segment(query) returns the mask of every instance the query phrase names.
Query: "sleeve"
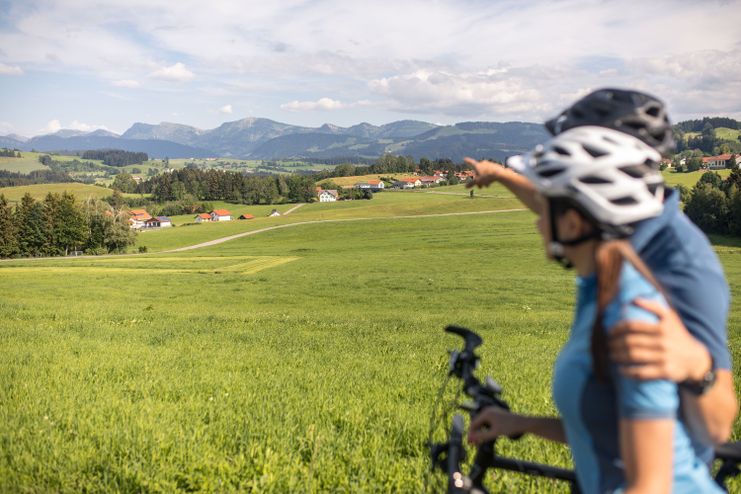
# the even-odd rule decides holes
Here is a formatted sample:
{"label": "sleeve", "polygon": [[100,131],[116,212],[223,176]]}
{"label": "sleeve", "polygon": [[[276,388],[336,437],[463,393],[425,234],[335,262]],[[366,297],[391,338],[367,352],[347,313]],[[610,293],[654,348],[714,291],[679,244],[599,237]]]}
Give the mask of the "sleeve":
{"label": "sleeve", "polygon": [[[626,419],[648,419],[675,418],[680,405],[677,384],[668,380],[640,380],[626,377],[619,372],[616,364],[610,364],[610,376],[615,387],[618,411],[618,417]],[[621,288],[615,300],[606,308],[603,322],[606,331],[622,320],[635,320],[653,322],[658,320],[656,316],[632,304],[633,300],[638,297],[657,301],[666,305],[666,301],[658,291],[630,267],[622,271],[632,271],[621,276]]]}

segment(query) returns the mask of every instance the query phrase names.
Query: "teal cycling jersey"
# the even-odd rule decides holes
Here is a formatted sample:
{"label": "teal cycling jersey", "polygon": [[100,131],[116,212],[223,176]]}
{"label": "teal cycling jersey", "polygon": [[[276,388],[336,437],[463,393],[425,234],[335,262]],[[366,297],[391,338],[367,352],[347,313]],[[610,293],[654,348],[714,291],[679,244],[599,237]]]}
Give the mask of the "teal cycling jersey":
{"label": "teal cycling jersey", "polygon": [[[619,420],[666,419],[674,422],[672,450],[673,465],[672,493],[723,493],[714,482],[704,461],[697,455],[680,414],[680,398],[677,384],[666,380],[641,381],[622,376],[615,365],[609,364],[609,377],[601,381],[595,374],[590,350],[592,330],[596,315],[596,300],[597,290],[596,275],[577,278],[578,294],[574,320],[569,338],[556,360],[553,381],[553,397],[561,415],[567,439],[573,455],[577,477],[582,491],[586,493],[606,493],[621,492],[625,487],[625,472],[619,449]],[[616,297],[606,308],[602,325],[607,330],[624,319],[654,321],[656,317],[632,304],[633,299],[642,298],[666,303],[659,291],[651,284],[629,263],[624,263]]]}

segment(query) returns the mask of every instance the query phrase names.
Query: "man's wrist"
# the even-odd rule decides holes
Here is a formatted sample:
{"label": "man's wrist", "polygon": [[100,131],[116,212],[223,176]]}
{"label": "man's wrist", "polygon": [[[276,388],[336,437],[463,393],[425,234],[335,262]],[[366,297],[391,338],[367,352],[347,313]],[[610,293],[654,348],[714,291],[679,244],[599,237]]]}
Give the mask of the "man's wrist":
{"label": "man's wrist", "polygon": [[714,370],[715,366],[712,356],[705,346],[698,342],[696,342],[697,351],[696,352],[697,358],[689,360],[693,363],[690,368],[686,378],[687,381],[693,381],[697,382],[702,380],[708,373]]}
{"label": "man's wrist", "polygon": [[716,373],[716,366],[713,358],[703,345],[703,359],[700,365],[693,366],[693,368],[688,379],[680,383],[680,386],[691,393],[699,396],[705,394],[715,384],[717,376]]}

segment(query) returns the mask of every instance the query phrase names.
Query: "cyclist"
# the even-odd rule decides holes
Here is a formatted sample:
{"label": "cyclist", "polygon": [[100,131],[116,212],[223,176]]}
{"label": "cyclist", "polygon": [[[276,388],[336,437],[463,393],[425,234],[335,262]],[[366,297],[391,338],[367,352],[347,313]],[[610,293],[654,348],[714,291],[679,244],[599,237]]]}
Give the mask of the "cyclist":
{"label": "cyclist", "polygon": [[666,307],[662,288],[627,240],[635,233],[634,223],[661,215],[663,208],[663,180],[655,165],[661,159],[658,152],[634,137],[611,129],[593,126],[583,126],[565,131],[544,145],[512,162],[538,190],[532,197],[539,211],[538,228],[543,238],[548,257],[573,266],[578,274],[577,308],[569,339],[558,356],[554,369],[553,396],[562,418],[523,416],[492,407],[485,410],[472,420],[468,439],[478,444],[500,435],[533,433],[549,439],[568,442],[573,454],[578,482],[583,492],[687,492],[722,492],[712,479],[707,466],[698,456],[692,444],[686,421],[681,415],[678,384],[668,380],[638,380],[620,373],[608,354],[608,328],[625,319],[651,321],[656,316],[632,303],[636,296]]}
{"label": "cyclist", "polygon": [[[709,462],[712,458],[712,444],[726,441],[730,436],[738,405],[732,379],[731,360],[727,345],[726,326],[730,295],[720,263],[706,238],[679,209],[679,193],[666,188],[663,214],[639,223],[630,239],[631,244],[665,289],[672,305],[679,312],[645,301],[635,301],[639,306],[654,313],[660,318],[655,322],[623,320],[610,334],[609,348],[611,355],[625,375],[640,379],[668,379],[681,384],[683,413],[691,419],[694,445],[703,460]],[[674,145],[671,127],[662,102],[652,96],[635,91],[602,88],[586,96],[545,124],[552,135],[585,124],[612,128],[630,134],[665,154],[673,149]],[[495,163],[466,159],[474,167],[476,174],[470,186],[485,186],[495,181],[501,182],[532,210],[538,214],[540,205],[535,202],[535,187],[527,178]]]}

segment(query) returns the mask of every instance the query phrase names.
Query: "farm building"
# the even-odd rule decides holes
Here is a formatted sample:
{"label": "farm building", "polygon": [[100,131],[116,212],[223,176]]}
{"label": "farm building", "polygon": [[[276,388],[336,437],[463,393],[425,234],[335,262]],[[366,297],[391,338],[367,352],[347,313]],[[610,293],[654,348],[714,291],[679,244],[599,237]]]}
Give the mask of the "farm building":
{"label": "farm building", "polygon": [[145,228],[145,222],[153,217],[144,209],[133,209],[128,212],[130,216],[129,221],[130,228],[134,229],[138,229]]}
{"label": "farm building", "polygon": [[210,214],[206,213],[201,213],[195,217],[195,222],[197,223],[208,222],[212,221],[211,217],[212,218]]}
{"label": "farm building", "polygon": [[321,190],[318,195],[319,202],[336,202],[338,198],[338,194],[337,190]]}
{"label": "farm building", "polygon": [[372,191],[379,191],[384,189],[385,185],[383,181],[379,180],[368,180],[370,181],[357,183],[353,186],[358,189],[368,189]]}
{"label": "farm building", "polygon": [[268,216],[270,217],[281,216],[280,211],[279,213],[277,209],[273,209],[269,215]]}
{"label": "farm building", "polygon": [[231,214],[228,210],[222,209],[218,209],[210,212],[211,221],[231,221]]}
{"label": "farm building", "polygon": [[245,213],[245,214],[240,215],[238,219],[241,220],[245,220],[254,219],[254,216],[250,214]]}
{"label": "farm building", "polygon": [[422,183],[418,178],[403,178],[393,183],[393,188],[405,189],[409,189],[417,187],[421,187]]}

